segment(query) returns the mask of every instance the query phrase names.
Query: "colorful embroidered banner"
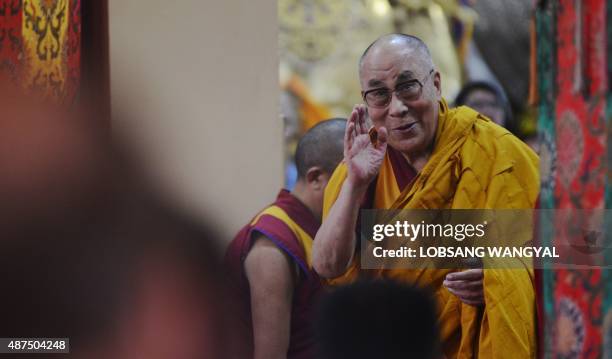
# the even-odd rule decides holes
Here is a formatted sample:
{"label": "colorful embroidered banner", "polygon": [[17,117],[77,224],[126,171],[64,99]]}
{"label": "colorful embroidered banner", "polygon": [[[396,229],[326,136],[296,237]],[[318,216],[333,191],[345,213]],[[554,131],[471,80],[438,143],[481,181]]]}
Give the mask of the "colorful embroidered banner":
{"label": "colorful embroidered banner", "polygon": [[41,95],[48,99],[69,105],[75,100],[80,81],[81,27],[80,0],[0,0],[0,77],[19,85],[27,92]]}
{"label": "colorful embroidered banner", "polygon": [[[538,117],[541,146],[542,188],[540,202],[541,208],[563,208],[596,209],[611,208],[609,183],[610,169],[607,143],[609,138],[610,93],[608,89],[608,65],[606,59],[609,48],[607,37],[611,29],[606,14],[610,12],[611,0],[561,0],[557,1],[540,1],[536,13],[538,77],[539,96]],[[544,358],[591,358],[612,357],[611,344],[611,288],[608,270],[593,267],[587,268],[545,270],[540,273],[540,302],[544,321],[540,341]],[[540,238],[545,242],[552,236],[567,236],[553,228],[541,227]]]}

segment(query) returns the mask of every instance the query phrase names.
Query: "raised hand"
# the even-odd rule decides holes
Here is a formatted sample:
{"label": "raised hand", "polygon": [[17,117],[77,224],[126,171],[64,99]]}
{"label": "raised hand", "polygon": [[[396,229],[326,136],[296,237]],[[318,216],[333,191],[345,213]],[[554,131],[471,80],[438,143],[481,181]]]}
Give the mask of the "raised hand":
{"label": "raised hand", "polygon": [[357,187],[367,187],[371,181],[375,178],[378,173],[386,151],[387,141],[387,130],[383,127],[378,128],[377,143],[375,145],[371,143],[366,123],[366,109],[364,105],[356,105],[353,110],[347,124],[344,141],[344,159],[348,167],[348,176],[347,180]]}

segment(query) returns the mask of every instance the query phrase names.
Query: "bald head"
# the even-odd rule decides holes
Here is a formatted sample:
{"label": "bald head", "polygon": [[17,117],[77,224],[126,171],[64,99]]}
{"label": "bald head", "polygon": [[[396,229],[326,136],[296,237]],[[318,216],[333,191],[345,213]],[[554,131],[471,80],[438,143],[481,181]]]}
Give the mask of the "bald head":
{"label": "bald head", "polygon": [[419,59],[423,61],[425,65],[427,65],[433,69],[433,61],[427,45],[418,37],[410,35],[398,33],[394,33],[381,36],[368,46],[360,58],[359,65],[359,71],[361,72],[363,64],[369,56],[370,52],[372,55],[379,56],[388,51],[410,51],[415,53]]}
{"label": "bald head", "polygon": [[[439,106],[441,98],[441,78],[434,65],[428,49],[422,40],[414,36],[402,34],[391,34],[380,37],[366,49],[360,61],[359,76],[363,99],[367,107],[369,117],[376,128],[384,127],[389,130],[387,142],[391,147],[409,157],[412,165],[422,166],[428,159],[436,131]],[[402,130],[406,126],[413,126],[407,131]]]}
{"label": "bald head", "polygon": [[310,168],[319,166],[324,173],[331,174],[343,157],[343,141],[346,123],[346,120],[341,118],[335,118],[320,122],[305,133],[298,143],[295,156],[295,160],[299,179],[303,179]]}

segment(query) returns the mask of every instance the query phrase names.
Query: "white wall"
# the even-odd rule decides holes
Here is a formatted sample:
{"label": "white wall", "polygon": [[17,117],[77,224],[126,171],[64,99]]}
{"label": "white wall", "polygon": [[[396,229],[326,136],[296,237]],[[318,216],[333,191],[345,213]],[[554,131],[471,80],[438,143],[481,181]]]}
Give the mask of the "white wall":
{"label": "white wall", "polygon": [[152,165],[160,180],[183,206],[214,223],[227,240],[263,206],[271,202],[283,181],[282,144],[282,123],[278,116],[277,1],[227,0],[220,1],[198,0],[109,0],[111,91],[113,113],[131,113],[137,116],[118,116],[112,126],[117,135],[129,134],[131,142],[145,155],[145,160]]}

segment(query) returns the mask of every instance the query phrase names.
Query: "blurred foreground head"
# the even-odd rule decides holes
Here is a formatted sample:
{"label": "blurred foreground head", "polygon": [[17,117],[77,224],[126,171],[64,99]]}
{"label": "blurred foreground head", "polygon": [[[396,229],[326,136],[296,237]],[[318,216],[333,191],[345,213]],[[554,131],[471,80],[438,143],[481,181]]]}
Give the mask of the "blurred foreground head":
{"label": "blurred foreground head", "polygon": [[436,310],[433,299],[423,290],[391,281],[376,280],[358,282],[335,289],[321,300],[316,329],[320,359],[344,358],[363,359],[369,358],[392,359],[416,358],[429,359],[440,357]]}
{"label": "blurred foreground head", "polygon": [[0,337],[70,337],[71,358],[226,358],[224,338],[229,325],[222,307],[224,290],[217,280],[219,276],[214,234],[205,226],[178,213],[151,193],[133,165],[111,145],[107,133],[101,133],[86,114],[69,114],[25,98],[0,92],[0,105],[4,112],[0,124],[0,275],[3,279],[3,294],[0,300]]}

